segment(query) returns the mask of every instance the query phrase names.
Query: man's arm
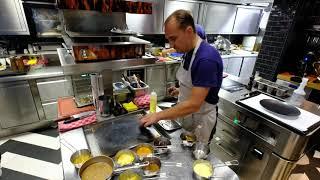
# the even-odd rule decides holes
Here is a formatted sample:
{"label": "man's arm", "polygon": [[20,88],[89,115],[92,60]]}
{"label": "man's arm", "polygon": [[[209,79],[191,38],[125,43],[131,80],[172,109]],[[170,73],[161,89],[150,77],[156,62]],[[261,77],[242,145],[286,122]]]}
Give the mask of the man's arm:
{"label": "man's arm", "polygon": [[143,117],[140,121],[141,125],[145,126],[145,127],[155,123],[159,121],[160,120],[167,119],[171,120],[175,119],[179,117],[183,117],[192,113],[194,113],[198,111],[205,100],[208,94],[210,88],[204,87],[193,87],[192,89],[191,96],[186,100],[177,104],[177,105],[173,107],[160,112],[156,113],[149,114]]}

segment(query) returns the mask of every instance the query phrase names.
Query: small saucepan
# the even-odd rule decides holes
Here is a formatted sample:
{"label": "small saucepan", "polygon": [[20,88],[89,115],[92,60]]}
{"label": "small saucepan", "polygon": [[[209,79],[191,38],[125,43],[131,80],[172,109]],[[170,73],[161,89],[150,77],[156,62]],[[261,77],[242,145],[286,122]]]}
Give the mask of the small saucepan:
{"label": "small saucepan", "polygon": [[70,162],[77,168],[80,168],[85,162],[91,158],[92,158],[92,155],[89,149],[82,149],[78,150],[69,143],[64,139],[61,139],[60,142],[71,151],[73,152],[70,158]]}
{"label": "small saucepan", "polygon": [[223,164],[212,165],[210,161],[200,159],[195,161],[194,160],[193,167],[193,173],[196,179],[201,180],[205,180],[209,179],[218,178],[218,177],[213,175],[214,173],[214,169],[220,167],[235,165],[239,165],[239,162],[236,160],[224,162]]}
{"label": "small saucepan", "polygon": [[146,157],[152,157],[150,156],[165,154],[169,152],[169,149],[165,146],[156,146],[156,147],[150,144],[146,143],[142,143],[133,147],[133,151],[137,154],[138,158],[141,160]]}
{"label": "small saucepan", "polygon": [[111,179],[112,175],[115,174],[119,174],[124,171],[130,169],[136,169],[142,167],[148,166],[150,162],[137,163],[131,166],[122,167],[116,169],[115,166],[113,159],[107,156],[96,156],[85,162],[81,167],[79,171],[79,177],[83,180],[107,180]]}

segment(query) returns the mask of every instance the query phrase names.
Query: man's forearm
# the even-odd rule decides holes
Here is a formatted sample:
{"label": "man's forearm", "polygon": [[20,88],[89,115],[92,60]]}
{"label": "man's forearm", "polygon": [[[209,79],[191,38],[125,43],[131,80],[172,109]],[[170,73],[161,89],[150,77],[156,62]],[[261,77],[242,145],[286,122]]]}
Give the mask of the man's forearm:
{"label": "man's forearm", "polygon": [[198,111],[200,107],[199,105],[193,103],[189,100],[178,103],[176,106],[175,106],[171,108],[165,110],[158,113],[157,114],[157,118],[160,120],[174,120],[180,117],[183,117],[190,114]]}

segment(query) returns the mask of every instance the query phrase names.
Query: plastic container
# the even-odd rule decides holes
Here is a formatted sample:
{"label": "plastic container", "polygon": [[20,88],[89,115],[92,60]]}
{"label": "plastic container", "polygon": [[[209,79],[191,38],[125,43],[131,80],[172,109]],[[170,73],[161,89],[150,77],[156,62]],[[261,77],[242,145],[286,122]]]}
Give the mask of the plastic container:
{"label": "plastic container", "polygon": [[155,91],[152,91],[150,95],[150,113],[155,113],[156,112],[157,102],[157,95]]}
{"label": "plastic container", "polygon": [[299,106],[304,102],[306,93],[305,93],[304,89],[307,84],[308,80],[308,78],[303,78],[301,84],[300,82],[300,86],[295,90],[294,91],[289,101],[292,105]]}

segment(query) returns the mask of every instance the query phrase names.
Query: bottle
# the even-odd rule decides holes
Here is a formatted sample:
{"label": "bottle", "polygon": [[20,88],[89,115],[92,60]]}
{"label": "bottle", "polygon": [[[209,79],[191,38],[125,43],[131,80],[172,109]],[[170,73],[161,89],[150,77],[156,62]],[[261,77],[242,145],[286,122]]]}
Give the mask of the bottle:
{"label": "bottle", "polygon": [[297,89],[295,90],[294,91],[290,99],[289,98],[289,103],[296,106],[299,106],[304,102],[306,93],[305,93],[304,89],[307,84],[308,80],[308,78],[302,78],[302,81]]}
{"label": "bottle", "polygon": [[150,113],[155,113],[156,112],[157,102],[157,95],[155,91],[153,90],[150,95]]}

